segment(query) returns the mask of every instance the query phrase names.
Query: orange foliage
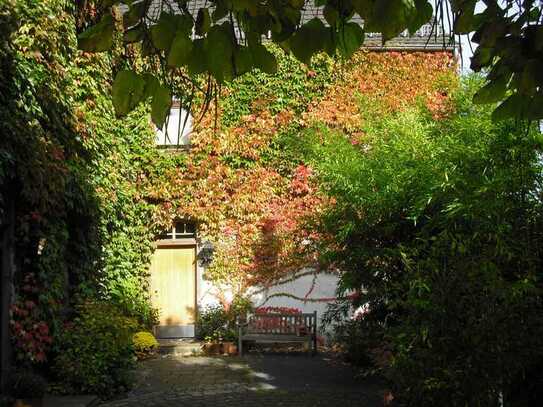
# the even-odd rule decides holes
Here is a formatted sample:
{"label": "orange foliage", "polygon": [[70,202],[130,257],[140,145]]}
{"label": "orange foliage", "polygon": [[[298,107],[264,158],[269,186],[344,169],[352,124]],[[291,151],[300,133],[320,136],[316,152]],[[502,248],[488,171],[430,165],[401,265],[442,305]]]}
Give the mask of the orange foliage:
{"label": "orange foliage", "polygon": [[451,52],[377,52],[361,51],[355,55],[345,71],[341,82],[331,88],[323,99],[311,105],[304,117],[305,122],[320,121],[331,127],[340,129],[352,135],[361,129],[360,95],[366,96],[379,103],[379,107],[385,113],[399,110],[415,103],[420,99],[437,118],[445,114],[450,108],[447,99],[448,92],[456,80],[455,70],[456,62]]}

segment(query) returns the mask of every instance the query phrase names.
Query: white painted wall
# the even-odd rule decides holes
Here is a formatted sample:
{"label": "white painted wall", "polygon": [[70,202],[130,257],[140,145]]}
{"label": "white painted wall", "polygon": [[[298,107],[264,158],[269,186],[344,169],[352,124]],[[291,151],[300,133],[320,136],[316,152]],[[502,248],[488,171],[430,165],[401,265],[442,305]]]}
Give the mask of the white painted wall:
{"label": "white painted wall", "polygon": [[[288,307],[298,308],[305,313],[317,312],[319,319],[323,314],[326,309],[328,303],[332,302],[334,298],[338,281],[338,277],[335,275],[321,273],[316,275],[305,275],[293,281],[287,283],[274,286],[263,292],[254,296],[253,299],[255,306],[265,306]],[[290,297],[293,296],[298,298]]]}

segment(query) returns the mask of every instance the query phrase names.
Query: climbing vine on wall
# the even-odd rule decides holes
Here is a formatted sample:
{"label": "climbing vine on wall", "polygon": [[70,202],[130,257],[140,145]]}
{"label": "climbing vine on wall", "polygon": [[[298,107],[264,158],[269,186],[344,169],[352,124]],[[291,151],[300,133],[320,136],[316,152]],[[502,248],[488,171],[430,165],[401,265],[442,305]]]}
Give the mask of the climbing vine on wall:
{"label": "climbing vine on wall", "polygon": [[[150,173],[158,153],[153,144],[154,134],[146,111],[139,110],[124,120],[116,120],[111,102],[109,77],[116,67],[115,51],[108,55],[91,55],[77,51],[75,9],[72,2],[57,0],[45,2],[28,0],[8,3],[1,10],[3,37],[11,39],[1,47],[2,100],[0,114],[5,131],[0,144],[0,216],[11,203],[16,207],[16,241],[15,296],[11,310],[11,331],[19,363],[48,361],[50,353],[56,351],[56,340],[66,320],[72,318],[72,305],[90,297],[108,298],[145,324],[152,315],[146,296],[145,286],[148,258],[152,252],[153,230],[150,220],[152,206],[141,197],[137,181]],[[171,165],[179,159],[162,160],[163,165]]]}
{"label": "climbing vine on wall", "polygon": [[[160,184],[150,182],[148,194],[161,203],[156,219],[191,218],[200,221],[200,233],[215,242],[216,253],[214,262],[207,271],[207,277],[222,288],[231,288],[235,293],[245,294],[250,286],[272,284],[309,266],[319,269],[317,250],[320,236],[313,231],[312,223],[331,202],[319,192],[312,169],[303,162],[293,147],[304,128],[319,123],[348,129],[353,143],[363,136],[363,116],[368,113],[360,102],[364,98],[370,101],[374,112],[394,110],[413,103],[423,103],[436,118],[447,113],[447,94],[456,85],[454,59],[450,53],[379,53],[362,51],[356,55],[353,63],[342,65],[325,56],[318,56],[309,68],[286,56],[279,58],[278,74],[271,76],[256,71],[236,80],[226,88],[218,106],[212,106],[192,138],[192,147],[183,166],[170,169]],[[216,295],[223,297],[221,288]]]}

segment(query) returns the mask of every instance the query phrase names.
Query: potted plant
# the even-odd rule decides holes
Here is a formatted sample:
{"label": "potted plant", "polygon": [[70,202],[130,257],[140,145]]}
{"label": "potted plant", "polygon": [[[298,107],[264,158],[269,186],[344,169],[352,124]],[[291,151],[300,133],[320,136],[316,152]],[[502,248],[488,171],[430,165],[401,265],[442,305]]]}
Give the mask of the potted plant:
{"label": "potted plant", "polygon": [[209,335],[204,338],[205,344],[204,342],[203,349],[204,353],[208,355],[220,355],[222,352],[222,336],[220,332],[216,331]]}
{"label": "potted plant", "polygon": [[222,353],[225,354],[232,356],[237,354],[237,347],[236,343],[237,339],[237,336],[234,330],[230,329],[231,330],[227,330],[224,334],[222,345]]}
{"label": "potted plant", "polygon": [[16,370],[10,375],[7,386],[8,394],[12,396],[15,400],[15,405],[22,406],[41,407],[43,404],[43,397],[45,393],[47,384],[44,378],[37,374],[29,370]]}

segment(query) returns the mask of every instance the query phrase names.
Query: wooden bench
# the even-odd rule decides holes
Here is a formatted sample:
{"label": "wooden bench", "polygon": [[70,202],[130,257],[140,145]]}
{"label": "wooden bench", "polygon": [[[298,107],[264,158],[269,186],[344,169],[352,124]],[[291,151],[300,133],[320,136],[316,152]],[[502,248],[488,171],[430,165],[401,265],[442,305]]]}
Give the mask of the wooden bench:
{"label": "wooden bench", "polygon": [[243,353],[243,341],[251,341],[259,343],[303,343],[307,342],[311,344],[312,352],[313,356],[317,351],[317,311],[311,313],[289,314],[278,313],[262,314],[253,314],[247,317],[246,321],[238,321],[239,333],[238,344],[240,357]]}

